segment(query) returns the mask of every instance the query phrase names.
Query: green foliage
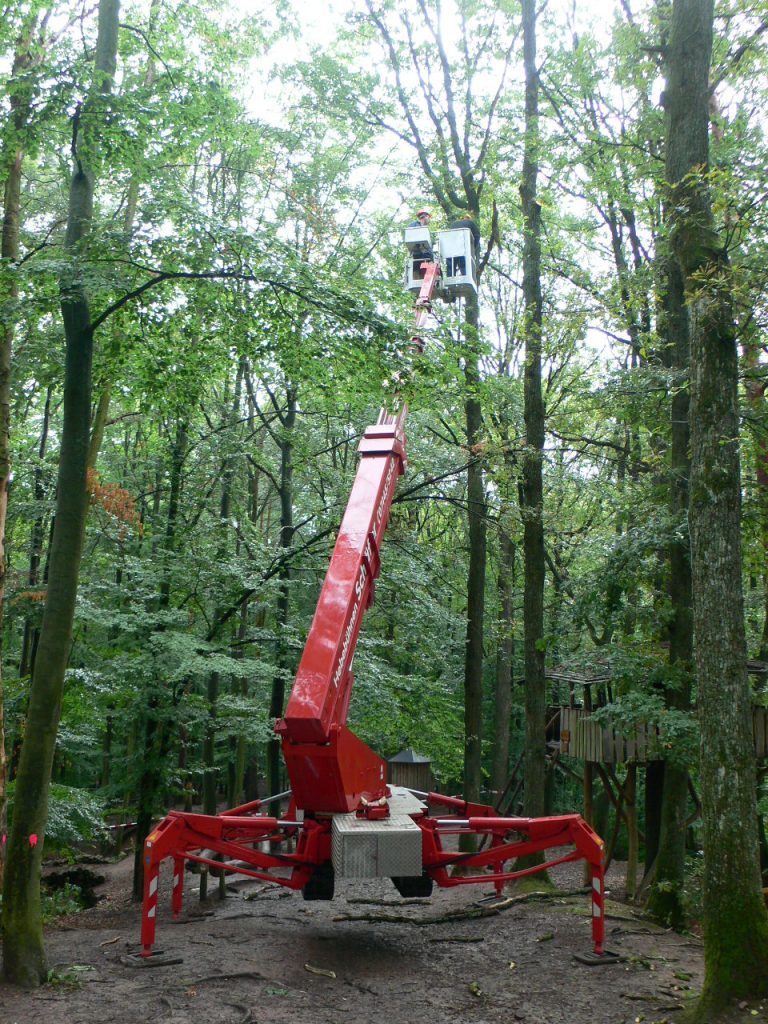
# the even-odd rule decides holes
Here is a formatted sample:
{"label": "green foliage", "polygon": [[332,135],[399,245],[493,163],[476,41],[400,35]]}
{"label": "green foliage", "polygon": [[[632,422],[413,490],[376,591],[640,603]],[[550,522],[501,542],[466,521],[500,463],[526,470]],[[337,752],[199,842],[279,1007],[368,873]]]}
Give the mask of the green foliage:
{"label": "green foliage", "polygon": [[[42,914],[44,923],[50,923],[59,917],[71,915],[79,912],[84,909],[84,905],[79,887],[70,883],[65,883],[62,887],[42,894]],[[48,980],[50,984],[57,976],[54,971],[50,971]]]}
{"label": "green foliage", "polygon": [[[410,372],[412,297],[401,294],[404,249],[396,236],[417,201],[439,207],[464,186],[446,142],[448,101],[430,33],[408,36],[414,5],[385,3],[399,66],[420,67],[430,87],[417,109],[426,150],[416,152],[412,126],[404,124],[389,51],[368,12],[355,9],[332,43],[319,49],[273,7],[249,17],[209,2],[157,10],[152,27],[134,10],[121,33],[121,86],[109,101],[93,230],[72,264],[61,243],[72,114],[84,91],[95,20],[84,16],[81,31],[50,38],[28,76],[8,83],[1,103],[3,168],[20,139],[9,115],[13,94],[31,89],[34,115],[26,133],[22,261],[1,271],[19,284],[19,299],[0,298],[2,319],[18,324],[12,400],[14,475],[9,512],[3,648],[8,747],[13,771],[24,732],[30,659],[41,614],[61,423],[62,351],[57,292],[61,272],[75,273],[90,293],[96,323],[95,381],[111,397],[90,506],[74,643],[63,697],[47,838],[59,848],[98,837],[104,808],[119,808],[132,818],[148,774],[152,776],[151,811],[159,814],[213,770],[221,793],[239,759],[263,777],[273,681],[291,685],[355,469],[358,438],[383,402],[409,402],[408,475],[401,483],[382,551],[382,575],[358,645],[350,724],[386,757],[409,745],[430,758],[441,785],[459,789],[463,765],[463,664],[466,636],[466,465],[477,457],[485,470],[489,541],[485,633],[485,768],[494,722],[492,678],[501,638],[513,642],[512,680],[522,678],[522,571],[517,553],[510,622],[500,622],[498,529],[520,544],[519,488],[524,457],[520,171],[522,95],[513,73],[496,93],[502,63],[520,57],[515,5],[444,4],[467,35],[450,35],[447,52],[457,88],[459,130],[474,161],[491,122],[482,171],[468,167],[480,191],[483,249],[496,213],[499,238],[483,277],[478,397],[484,413],[482,442],[469,453],[464,432],[467,346],[460,305],[436,304],[425,353]],[[667,551],[688,535],[685,517],[671,511],[670,401],[687,383],[670,365],[663,314],[664,210],[659,9],[654,7],[577,31],[556,4],[541,12],[540,198],[546,241],[543,254],[544,321],[546,625],[537,645],[549,667],[609,675],[614,699],[596,718],[623,731],[655,724],[664,756],[696,771],[696,719],[672,706],[688,684],[687,666],[669,666],[667,645],[674,622]],[[740,335],[758,354],[744,381],[764,383],[765,168],[763,49],[750,44],[727,73],[708,181],[731,262]],[[757,651],[765,618],[765,497],[755,472],[766,430],[765,402],[745,405],[743,529],[751,638]],[[292,551],[281,549],[279,495],[285,445],[291,452]],[[28,5],[10,4],[0,35],[7,66]],[[723,26],[723,58],[746,41],[751,14]],[[512,764],[522,746],[523,690],[514,686]],[[563,813],[578,807],[579,791],[561,785],[554,798]],[[402,81],[409,98],[418,97],[419,81],[409,72]],[[286,427],[288,393],[296,395],[296,422]],[[283,586],[288,590],[287,623],[277,617]],[[213,733],[213,764],[206,765],[202,744]],[[282,33],[294,33],[289,50],[274,48]]]}
{"label": "green foliage", "polygon": [[[48,848],[63,850],[79,843],[100,839],[105,835],[102,802],[93,794],[83,789],[55,783],[50,786],[48,813],[46,828],[46,843]],[[12,781],[8,788],[8,804],[9,826],[12,821],[14,785]]]}
{"label": "green foliage", "polygon": [[687,917],[693,922],[701,921],[703,912],[703,880],[704,866],[702,853],[697,854],[686,858],[686,866],[684,892],[684,903]]}
{"label": "green foliage", "polygon": [[[68,882],[62,886],[47,892],[44,885],[41,894],[41,911],[43,924],[48,924],[60,917],[75,914],[85,909],[86,905],[82,898],[81,888]],[[3,895],[0,891],[0,914],[2,911]],[[49,975],[49,982],[53,980],[50,976],[56,974],[52,970]]]}
{"label": "green foliage", "polygon": [[698,729],[695,717],[690,711],[677,709],[670,705],[669,696],[689,684],[685,668],[669,664],[667,660],[634,651],[630,648],[613,649],[608,660],[615,695],[613,700],[605,706],[594,711],[593,718],[601,724],[615,728],[622,735],[631,736],[638,726],[645,726],[658,733],[658,743],[655,752],[661,757],[682,767],[694,765],[698,756]]}

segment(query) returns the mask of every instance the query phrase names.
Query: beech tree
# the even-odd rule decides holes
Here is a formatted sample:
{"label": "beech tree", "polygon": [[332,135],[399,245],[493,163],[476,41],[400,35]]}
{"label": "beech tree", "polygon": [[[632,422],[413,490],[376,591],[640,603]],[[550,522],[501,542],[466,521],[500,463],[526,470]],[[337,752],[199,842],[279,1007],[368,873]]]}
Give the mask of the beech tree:
{"label": "beech tree", "polygon": [[545,413],[542,389],[542,359],[541,346],[543,321],[541,279],[541,209],[537,197],[540,144],[539,140],[538,73],[536,62],[536,0],[523,0],[522,8],[525,79],[525,145],[520,189],[524,222],[523,237],[523,328],[525,340],[524,382],[525,450],[523,459],[521,512],[524,530],[525,595],[524,600],[526,721],[524,812],[529,816],[543,815],[545,811],[545,717],[546,695],[544,622],[545,564],[543,511],[543,466],[545,431]]}
{"label": "beech tree", "polygon": [[[30,113],[30,87],[20,87],[18,81],[32,62],[32,40],[38,29],[39,14],[35,11],[23,20],[10,77],[11,117],[3,144],[4,209],[0,247],[0,257],[7,266],[17,260],[19,255],[19,230],[22,169],[25,152],[25,139]],[[7,559],[5,547],[9,487],[11,472],[10,425],[11,417],[11,367],[15,322],[12,315],[7,315],[0,336],[0,624],[4,609]],[[0,834],[6,834],[6,801],[7,769],[5,745],[3,675],[0,661]],[[13,276],[5,268],[0,283],[0,299],[8,309],[18,297],[18,288]],[[6,851],[3,845],[0,849],[0,886],[2,886]],[[0,630],[0,653],[2,649],[2,634]]]}
{"label": "beech tree", "polygon": [[670,191],[669,226],[673,249],[682,270],[690,325],[690,413],[692,454],[689,513],[698,689],[705,866],[703,884],[706,976],[699,1008],[700,1019],[713,1019],[731,997],[759,997],[768,993],[768,916],[762,896],[756,828],[755,767],[751,723],[751,701],[746,666],[740,527],[741,498],[737,385],[738,371],[730,264],[713,219],[709,174],[710,65],[713,53],[713,0],[674,0],[667,63],[668,73],[665,93],[667,174]]}
{"label": "beech tree", "polygon": [[26,732],[16,782],[13,823],[8,844],[8,861],[3,894],[3,958],[5,978],[17,984],[33,987],[43,982],[47,976],[40,903],[40,875],[48,805],[47,797],[61,705],[63,682],[70,651],[86,511],[86,470],[90,431],[93,334],[89,302],[80,275],[77,258],[92,221],[96,166],[98,162],[100,125],[105,113],[104,100],[111,91],[117,60],[119,0],[101,0],[92,87],[73,135],[73,164],[65,244],[71,261],[61,281],[61,308],[66,350],[64,417],[58,479],[56,520],[52,543],[49,584],[38,651],[32,680]]}

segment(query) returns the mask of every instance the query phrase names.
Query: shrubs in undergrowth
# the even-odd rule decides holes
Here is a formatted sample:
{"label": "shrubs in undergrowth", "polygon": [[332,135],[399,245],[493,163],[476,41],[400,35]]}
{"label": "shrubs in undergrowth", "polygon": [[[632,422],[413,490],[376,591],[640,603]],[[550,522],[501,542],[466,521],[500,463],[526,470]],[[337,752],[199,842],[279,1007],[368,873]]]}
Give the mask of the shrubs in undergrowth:
{"label": "shrubs in undergrowth", "polygon": [[[63,886],[50,890],[43,884],[41,891],[41,897],[42,919],[44,924],[49,923],[59,917],[74,914],[86,909],[88,904],[84,899],[80,888],[76,885],[66,882]],[[0,892],[0,915],[2,911],[2,892]]]}
{"label": "shrubs in undergrowth", "polygon": [[[97,797],[83,790],[55,783],[51,785],[45,838],[46,854],[57,855],[70,862],[78,860],[75,845],[102,839],[106,834],[103,818],[103,805]],[[43,921],[47,923],[58,917],[78,912],[94,904],[93,885],[103,880],[86,871],[89,878],[82,886],[71,880],[56,876],[43,880],[41,897]],[[13,815],[14,782],[8,788],[8,816],[10,829]],[[0,909],[2,905],[2,897],[0,893]]]}
{"label": "shrubs in undergrowth", "polygon": [[[57,852],[65,856],[71,855],[71,848],[77,844],[102,839],[106,834],[103,817],[104,808],[102,802],[93,794],[81,789],[53,783],[50,788],[48,812],[45,837],[47,853]],[[9,829],[12,822],[15,784],[11,782],[8,788],[8,805]]]}
{"label": "shrubs in undergrowth", "polygon": [[62,887],[49,890],[44,888],[41,897],[43,921],[47,923],[59,917],[77,913],[86,908],[87,904],[83,899],[81,889],[76,885],[66,882]]}

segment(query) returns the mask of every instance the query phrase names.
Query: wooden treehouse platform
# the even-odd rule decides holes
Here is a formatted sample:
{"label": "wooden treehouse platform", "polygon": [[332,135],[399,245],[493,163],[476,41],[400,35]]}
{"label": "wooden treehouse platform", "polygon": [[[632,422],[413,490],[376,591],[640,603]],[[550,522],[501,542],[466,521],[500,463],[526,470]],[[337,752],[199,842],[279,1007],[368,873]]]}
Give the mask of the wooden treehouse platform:
{"label": "wooden treehouse platform", "polygon": [[[590,824],[595,825],[595,783],[599,781],[615,812],[612,834],[607,836],[606,863],[612,860],[622,823],[626,828],[627,844],[626,892],[632,898],[637,891],[637,877],[640,866],[640,852],[646,838],[639,826],[637,800],[639,775],[642,770],[646,776],[645,800],[649,800],[648,780],[666,755],[664,736],[655,723],[639,722],[623,728],[595,721],[594,712],[614,701],[611,676],[607,667],[599,665],[588,674],[565,669],[551,670],[546,674],[552,686],[553,701],[546,711],[546,738],[550,762],[581,783],[583,794],[583,815]],[[752,710],[753,737],[756,758],[765,763],[768,759],[768,707],[755,703]],[[750,674],[760,679],[757,690],[764,690],[768,666],[759,662],[749,662],[748,667]],[[686,824],[690,824],[700,815],[700,801],[690,778],[688,784],[694,808]],[[573,759],[583,761],[582,769],[573,764]],[[618,765],[625,765],[625,771],[618,771]]]}
{"label": "wooden treehouse platform", "polygon": [[[613,696],[610,679],[604,675],[596,675],[588,678],[562,672],[548,673],[548,679],[568,685],[570,703],[550,706],[547,712],[547,744],[550,751],[588,762],[612,765],[627,763],[643,764],[664,758],[664,739],[657,726],[651,723],[638,723],[626,730],[598,723],[593,716],[594,711],[611,703]],[[756,759],[768,759],[768,707],[754,703],[752,710],[753,737]],[[766,674],[766,666],[759,662],[749,662],[750,673],[762,676]]]}
{"label": "wooden treehouse platform", "polygon": [[[634,762],[643,764],[653,760],[664,759],[664,742],[657,728],[647,723],[640,723],[630,731],[622,732],[614,728],[602,726],[593,720],[591,713],[582,708],[567,707],[549,708],[550,729],[546,738],[559,752],[584,761],[611,764]],[[768,706],[754,705],[752,709],[753,738],[756,758],[761,759],[768,757]]]}

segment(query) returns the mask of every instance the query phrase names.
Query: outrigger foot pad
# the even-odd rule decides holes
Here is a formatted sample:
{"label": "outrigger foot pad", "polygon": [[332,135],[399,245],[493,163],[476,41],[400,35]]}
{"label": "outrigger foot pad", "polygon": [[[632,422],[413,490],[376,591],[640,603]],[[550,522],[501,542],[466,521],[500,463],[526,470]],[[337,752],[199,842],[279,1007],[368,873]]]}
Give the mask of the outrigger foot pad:
{"label": "outrigger foot pad", "polygon": [[175,965],[183,963],[183,958],[166,953],[160,949],[156,949],[146,956],[139,951],[130,952],[120,958],[121,962],[127,966],[135,968],[149,968]]}
{"label": "outrigger foot pad", "polygon": [[583,964],[590,966],[603,966],[620,962],[623,956],[615,952],[605,950],[601,955],[595,952],[579,953],[574,954],[574,959]]}

